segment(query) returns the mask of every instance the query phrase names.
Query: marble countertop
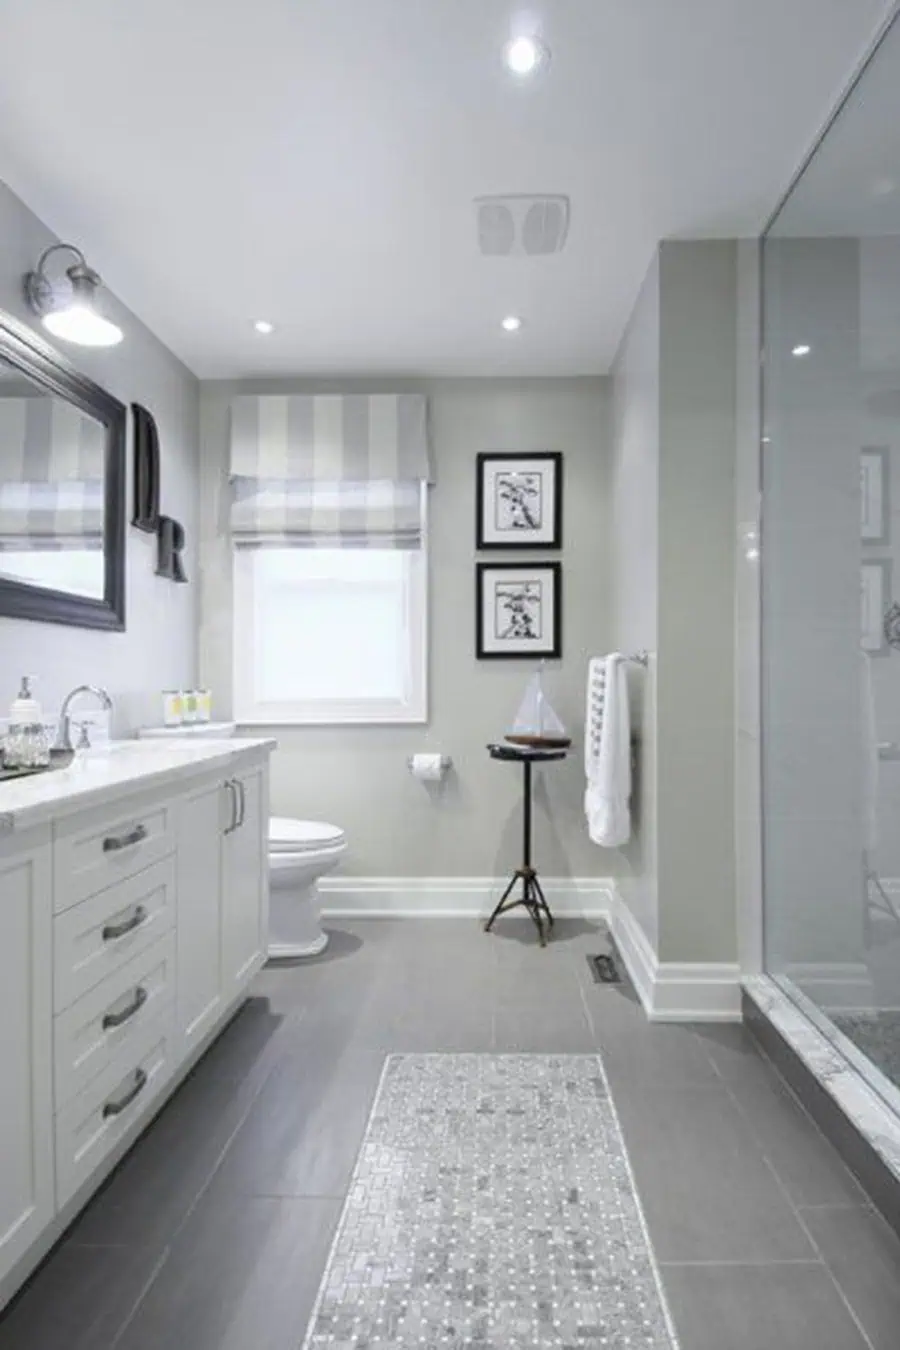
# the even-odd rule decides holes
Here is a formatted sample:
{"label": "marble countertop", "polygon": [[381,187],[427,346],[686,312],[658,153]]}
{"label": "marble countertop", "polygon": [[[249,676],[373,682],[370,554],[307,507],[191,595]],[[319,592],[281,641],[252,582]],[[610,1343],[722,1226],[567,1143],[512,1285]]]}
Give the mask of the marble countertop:
{"label": "marble countertop", "polygon": [[195,774],[214,771],[254,751],[271,750],[277,744],[272,738],[237,738],[233,739],[181,741],[120,741],[79,753],[70,767],[0,783],[0,837],[84,808],[95,806],[130,793],[178,782]]}

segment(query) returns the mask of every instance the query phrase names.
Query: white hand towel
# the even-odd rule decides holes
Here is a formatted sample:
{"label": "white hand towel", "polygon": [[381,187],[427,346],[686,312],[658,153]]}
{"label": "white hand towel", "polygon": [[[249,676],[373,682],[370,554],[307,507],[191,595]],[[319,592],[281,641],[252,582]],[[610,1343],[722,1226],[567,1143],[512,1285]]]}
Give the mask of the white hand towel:
{"label": "white hand towel", "polygon": [[622,845],[631,837],[630,804],[631,791],[630,724],[625,656],[613,652],[601,662],[592,661],[589,670],[585,757],[587,784],[585,795],[585,808],[590,838],[601,847],[613,848]]}

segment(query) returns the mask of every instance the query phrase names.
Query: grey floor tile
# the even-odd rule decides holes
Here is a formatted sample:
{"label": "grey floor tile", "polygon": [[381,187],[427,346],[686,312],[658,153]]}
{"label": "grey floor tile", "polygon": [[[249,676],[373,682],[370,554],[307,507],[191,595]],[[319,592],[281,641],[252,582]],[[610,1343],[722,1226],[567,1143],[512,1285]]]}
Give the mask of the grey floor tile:
{"label": "grey floor tile", "polygon": [[663,1282],[683,1350],[866,1350],[866,1344],[826,1270],[820,1265],[788,1265],[730,1266],[718,1265],[662,1267]]}
{"label": "grey floor tile", "polygon": [[274,1071],[230,1145],[215,1179],[217,1187],[250,1195],[293,1197],[339,1197],[346,1191],[385,1060],[380,1053],[348,1050],[330,1055],[327,1041],[318,1053],[289,1055]]}
{"label": "grey floor tile", "polygon": [[699,1039],[757,1137],[764,1152],[795,1204],[868,1204],[867,1196],[832,1146],[825,1138],[773,1066],[759,1051],[749,1033],[740,1025],[697,1029]]}
{"label": "grey floor tile", "polygon": [[764,1153],[794,1203],[815,1205],[846,1204],[867,1205],[868,1198],[857,1181],[784,1083],[773,1073],[763,1082],[735,1081],[730,1084],[730,1091],[759,1140]]}
{"label": "grey floor tile", "polygon": [[158,1251],[170,1240],[213,1175],[230,1139],[250,1109],[265,1080],[264,1076],[235,1079],[222,1072],[208,1073],[205,1059],[174,1095],[76,1221],[71,1233],[79,1242],[109,1244],[145,1245]]}
{"label": "grey floor tile", "polygon": [[876,1212],[852,1207],[825,1207],[801,1210],[801,1215],[821,1253],[869,1337],[875,1350],[896,1350],[900,1342],[900,1240]]}
{"label": "grey floor tile", "polygon": [[496,1009],[494,1017],[493,1046],[499,1052],[564,1053],[597,1053],[591,1029],[579,1004],[566,1002],[562,1007],[549,1001],[545,1006],[517,1006],[508,1002]]}
{"label": "grey floor tile", "polygon": [[0,1350],[89,1350],[108,1350],[145,1292],[165,1256],[142,1247],[85,1246],[64,1240],[0,1317]]}
{"label": "grey floor tile", "polygon": [[[317,961],[267,967],[256,980],[253,1000],[196,1069],[0,1323],[0,1350],[111,1350],[116,1333],[144,1293],[122,1341],[123,1350],[189,1345],[195,1350],[298,1350],[324,1265],[331,1233],[369,1113],[385,1053],[401,1049],[602,1053],[655,1248],[660,1259],[738,1264],[666,1267],[686,1350],[858,1350],[857,1334],[817,1254],[820,1248],[878,1350],[898,1350],[900,1244],[869,1210],[824,1141],[742,1027],[650,1026],[630,986],[602,988],[592,983],[584,956],[604,947],[598,925],[562,919],[550,946],[542,952],[528,922],[515,918],[488,937],[472,919],[440,921],[325,919],[333,942]],[[850,1200],[847,1208],[803,1208],[812,1243],[785,1192],[796,1201]],[[797,1300],[804,1304],[811,1342],[794,1316]]]}
{"label": "grey floor tile", "polygon": [[763,1051],[758,1040],[743,1024],[737,1023],[708,1024],[698,1029],[704,1050],[715,1067],[717,1073],[727,1082],[763,1082],[773,1074],[780,1079],[780,1075],[776,1067]]}
{"label": "grey floor tile", "polygon": [[626,1085],[623,1079],[611,1085],[654,1245],[660,1260],[772,1261],[812,1257],[813,1248],[748,1128],[722,1083],[680,1085],[643,1076]]}
{"label": "grey floor tile", "polygon": [[284,1029],[285,1015],[273,1009],[267,998],[255,993],[243,1005],[231,1021],[206,1052],[195,1071],[209,1078],[222,1078],[234,1083],[251,1082],[265,1073],[267,1066],[278,1051],[279,1035]]}
{"label": "grey floor tile", "polygon": [[259,974],[254,983],[255,992],[266,999],[271,1009],[277,1013],[318,1006],[325,997],[332,999],[339,993],[342,1001],[362,1002],[375,980],[386,957],[387,946],[375,944],[370,937],[360,935],[343,926],[343,920],[340,927],[332,926],[329,932],[329,945],[320,956],[306,960],[270,962]]}
{"label": "grey floor tile", "polygon": [[690,1026],[648,1022],[641,1008],[635,1005],[626,992],[598,988],[593,997],[586,995],[587,1006],[596,1037],[595,1043],[602,1054],[612,1086],[627,1091],[640,1080],[669,1084],[676,1088],[687,1084],[718,1085],[719,1079],[694,1029]]}
{"label": "grey floor tile", "polygon": [[169,1258],[125,1330],[115,1350],[158,1350],[162,1347],[184,1347],[201,1350],[296,1350],[302,1342],[338,1215],[339,1202],[325,1199],[292,1200],[236,1196],[211,1187],[174,1244]]}

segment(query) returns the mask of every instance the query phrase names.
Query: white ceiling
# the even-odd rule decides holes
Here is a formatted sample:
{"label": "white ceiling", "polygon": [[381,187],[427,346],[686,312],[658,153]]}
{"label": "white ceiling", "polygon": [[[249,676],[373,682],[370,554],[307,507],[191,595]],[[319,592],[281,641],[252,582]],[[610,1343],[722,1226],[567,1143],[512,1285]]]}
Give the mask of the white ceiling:
{"label": "white ceiling", "polygon": [[[501,0],[74,0],[0,0],[0,175],[60,234],[81,246],[109,286],[202,377],[295,373],[538,375],[593,373],[607,370],[658,238],[755,233],[767,217],[890,4],[888,0],[542,0],[527,13]],[[568,244],[556,258],[485,259],[477,253],[471,202],[476,195],[544,191],[570,194],[572,218]],[[502,68],[498,52],[512,31],[537,23],[552,51],[551,67],[534,85],[517,85]],[[498,324],[507,312],[525,316],[523,331],[509,337]],[[251,330],[258,316],[278,325],[267,339]]]}

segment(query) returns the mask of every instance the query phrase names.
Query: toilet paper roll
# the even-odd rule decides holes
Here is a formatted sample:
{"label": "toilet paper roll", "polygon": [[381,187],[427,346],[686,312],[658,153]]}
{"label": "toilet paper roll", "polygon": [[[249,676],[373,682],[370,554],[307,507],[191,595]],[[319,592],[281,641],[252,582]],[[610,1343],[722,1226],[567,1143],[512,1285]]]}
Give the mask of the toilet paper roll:
{"label": "toilet paper roll", "polygon": [[443,777],[445,769],[445,759],[440,753],[421,753],[413,755],[410,761],[410,766],[413,777],[420,781],[427,782],[440,781]]}

